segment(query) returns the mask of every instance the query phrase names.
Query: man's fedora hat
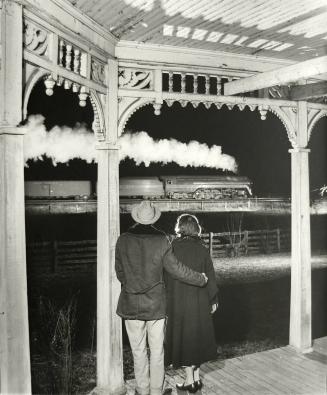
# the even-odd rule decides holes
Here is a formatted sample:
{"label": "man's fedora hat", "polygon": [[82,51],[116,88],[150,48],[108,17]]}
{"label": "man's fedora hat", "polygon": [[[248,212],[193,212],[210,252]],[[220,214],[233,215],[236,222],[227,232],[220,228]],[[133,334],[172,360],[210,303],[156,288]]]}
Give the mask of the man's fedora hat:
{"label": "man's fedora hat", "polygon": [[133,219],[138,223],[146,225],[155,223],[159,218],[161,214],[160,210],[152,205],[150,201],[144,200],[138,205],[134,207],[133,208],[131,214]]}

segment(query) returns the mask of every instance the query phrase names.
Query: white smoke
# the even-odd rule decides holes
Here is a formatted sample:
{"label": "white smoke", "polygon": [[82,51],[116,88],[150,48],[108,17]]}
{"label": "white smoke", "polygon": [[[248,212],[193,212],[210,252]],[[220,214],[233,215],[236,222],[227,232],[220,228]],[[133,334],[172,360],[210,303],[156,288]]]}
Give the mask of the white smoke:
{"label": "white smoke", "polygon": [[139,132],[137,133],[127,133],[121,136],[120,141],[121,148],[120,155],[121,160],[127,157],[134,159],[137,165],[144,163],[145,166],[149,166],[150,163],[159,162],[165,164],[170,162],[174,162],[183,167],[191,166],[192,167],[204,167],[221,169],[236,172],[237,166],[235,159],[228,155],[222,153],[221,146],[216,145],[209,147],[196,141],[192,141],[188,143],[183,143],[173,139],[164,139],[156,141],[151,138],[146,132]]}
{"label": "white smoke", "polygon": [[[174,162],[183,167],[189,166],[214,168],[232,171],[236,172],[237,166],[235,159],[228,155],[222,153],[221,147],[216,145],[209,147],[196,141],[192,141],[188,143],[181,143],[174,139],[164,139],[155,141],[146,132],[139,132],[135,133],[125,133],[119,139],[119,144],[121,148],[119,152],[121,161],[127,158],[133,159],[139,166],[142,162],[146,167],[153,163],[161,163],[165,164]],[[84,159],[89,163],[96,161],[96,151],[95,147],[96,141],[93,133],[83,127],[78,125],[74,128],[56,126],[49,131],[46,130],[44,123],[44,117],[40,115],[29,116],[27,124],[22,127],[25,133],[24,142],[24,154],[25,164],[29,160],[42,160],[44,155],[52,159],[53,163],[65,163],[74,158]]]}
{"label": "white smoke", "polygon": [[44,121],[44,117],[40,115],[35,115],[28,118],[27,124],[21,127],[25,133],[24,140],[24,157],[25,163],[29,160],[42,160],[42,156],[45,155],[53,160],[54,166],[58,163],[65,163],[74,158],[80,158],[90,163],[96,160],[95,141],[94,134],[89,131],[84,127],[78,125],[74,128],[54,126],[49,132],[45,129]]}

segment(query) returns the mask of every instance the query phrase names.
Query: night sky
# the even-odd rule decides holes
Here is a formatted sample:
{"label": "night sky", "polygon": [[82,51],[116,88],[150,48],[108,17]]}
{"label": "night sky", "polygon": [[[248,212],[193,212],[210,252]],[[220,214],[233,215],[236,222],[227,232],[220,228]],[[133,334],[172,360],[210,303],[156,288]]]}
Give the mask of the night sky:
{"label": "night sky", "polygon": [[[146,131],[153,139],[170,138],[183,142],[194,140],[210,145],[221,145],[224,153],[234,156],[239,166],[239,174],[249,177],[253,182],[254,193],[258,196],[282,196],[290,194],[290,155],[288,151],[290,147],[285,129],[281,122],[276,116],[268,112],[266,121],[262,121],[257,110],[251,112],[248,108],[242,111],[236,107],[232,110],[228,110],[226,106],[218,110],[213,106],[208,110],[202,105],[195,109],[189,103],[186,108],[182,108],[179,103],[175,103],[171,108],[164,104],[160,116],[155,116],[151,105],[142,108],[133,115],[125,128],[130,131]],[[45,118],[46,128],[50,129],[56,125],[73,127],[77,123],[84,124],[91,128],[93,117],[93,110],[88,100],[85,108],[79,107],[77,94],[59,87],[55,88],[54,95],[50,97],[46,95],[42,81],[33,90],[28,107],[28,114],[42,114]],[[57,179],[87,179],[96,180],[96,165],[87,163],[81,160],[73,160],[66,164],[58,164],[55,168],[50,160],[29,163],[29,168],[25,168],[25,176],[26,180]],[[327,121],[324,117],[318,123],[314,129],[310,144],[311,151],[310,158],[310,175],[311,191],[327,183]],[[154,164],[148,167],[135,165],[133,160],[124,160],[120,166],[120,176],[148,176],[170,174],[212,174],[223,174],[215,169],[200,168],[183,168],[173,164],[166,165]]]}

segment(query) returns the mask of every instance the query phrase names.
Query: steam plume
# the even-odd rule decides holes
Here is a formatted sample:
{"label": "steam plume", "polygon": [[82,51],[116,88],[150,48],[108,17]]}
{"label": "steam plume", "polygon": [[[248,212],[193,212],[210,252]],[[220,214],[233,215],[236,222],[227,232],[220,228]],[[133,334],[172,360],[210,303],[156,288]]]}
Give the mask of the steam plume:
{"label": "steam plume", "polygon": [[120,140],[121,150],[120,149],[121,159],[128,157],[135,160],[137,165],[143,162],[147,166],[154,162],[162,162],[164,165],[170,162],[174,162],[183,167],[189,166],[198,167],[219,168],[225,170],[236,171],[237,166],[234,158],[228,155],[222,153],[221,147],[215,145],[210,148],[205,144],[202,144],[196,141],[192,141],[188,143],[181,143],[174,139],[163,139],[156,142],[144,132],[132,133],[128,133],[121,136]]}
{"label": "steam plume", "polygon": [[95,142],[94,135],[83,126],[77,126],[74,128],[56,126],[48,132],[45,127],[44,122],[44,117],[40,115],[30,116],[26,125],[22,127],[25,133],[24,140],[24,156],[25,164],[29,159],[36,160],[42,160],[42,156],[45,155],[51,159],[55,165],[59,162],[64,163],[74,158],[80,158],[90,163],[96,159]]}
{"label": "steam plume", "polygon": [[[228,155],[222,153],[221,147],[216,145],[209,147],[196,141],[192,141],[188,143],[182,143],[172,139],[154,140],[144,132],[126,133],[121,136],[119,140],[120,150],[120,160],[127,158],[133,159],[137,165],[143,163],[148,167],[150,163],[159,162],[165,164],[170,162],[174,162],[183,167],[189,166],[198,167],[207,167],[233,171],[237,170],[236,162],[234,158]],[[74,158],[84,159],[89,163],[96,161],[95,138],[93,134],[85,128],[78,125],[74,128],[56,126],[48,132],[44,125],[44,118],[39,115],[29,117],[28,122],[23,128],[25,133],[24,150],[24,154],[25,162],[30,159],[35,160],[42,159],[43,154],[51,158],[54,164],[60,162],[64,163]]]}

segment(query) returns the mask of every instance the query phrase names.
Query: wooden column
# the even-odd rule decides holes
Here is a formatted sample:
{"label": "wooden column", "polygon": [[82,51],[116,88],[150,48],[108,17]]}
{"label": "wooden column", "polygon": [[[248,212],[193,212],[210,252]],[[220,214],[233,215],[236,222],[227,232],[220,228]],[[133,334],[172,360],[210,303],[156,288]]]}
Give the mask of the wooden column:
{"label": "wooden column", "polygon": [[309,169],[308,156],[309,150],[301,147],[306,147],[308,142],[307,123],[307,106],[306,102],[298,102],[297,127],[297,137],[300,148],[295,148],[291,150],[292,174],[292,246],[291,269],[291,295],[290,318],[290,345],[302,352],[307,352],[311,350],[312,337],[311,330],[311,248],[310,225],[310,208],[309,185]]}
{"label": "wooden column", "polygon": [[22,393],[26,394],[31,393],[30,357],[29,342],[26,266],[25,225],[24,188],[23,136],[16,127],[21,120],[22,108],[22,6],[14,2],[0,2],[1,45],[0,90],[0,392],[4,394]]}
{"label": "wooden column", "polygon": [[118,68],[116,60],[109,60],[108,68],[109,72],[109,86],[108,97],[106,142],[99,144],[98,149],[98,201],[97,248],[97,384],[96,393],[107,394],[125,394],[126,390],[124,385],[123,374],[122,339],[122,323],[116,312],[117,303],[120,290],[120,284],[116,277],[115,270],[115,247],[119,232],[119,153],[117,144],[118,132],[118,98],[117,94],[118,82]]}

